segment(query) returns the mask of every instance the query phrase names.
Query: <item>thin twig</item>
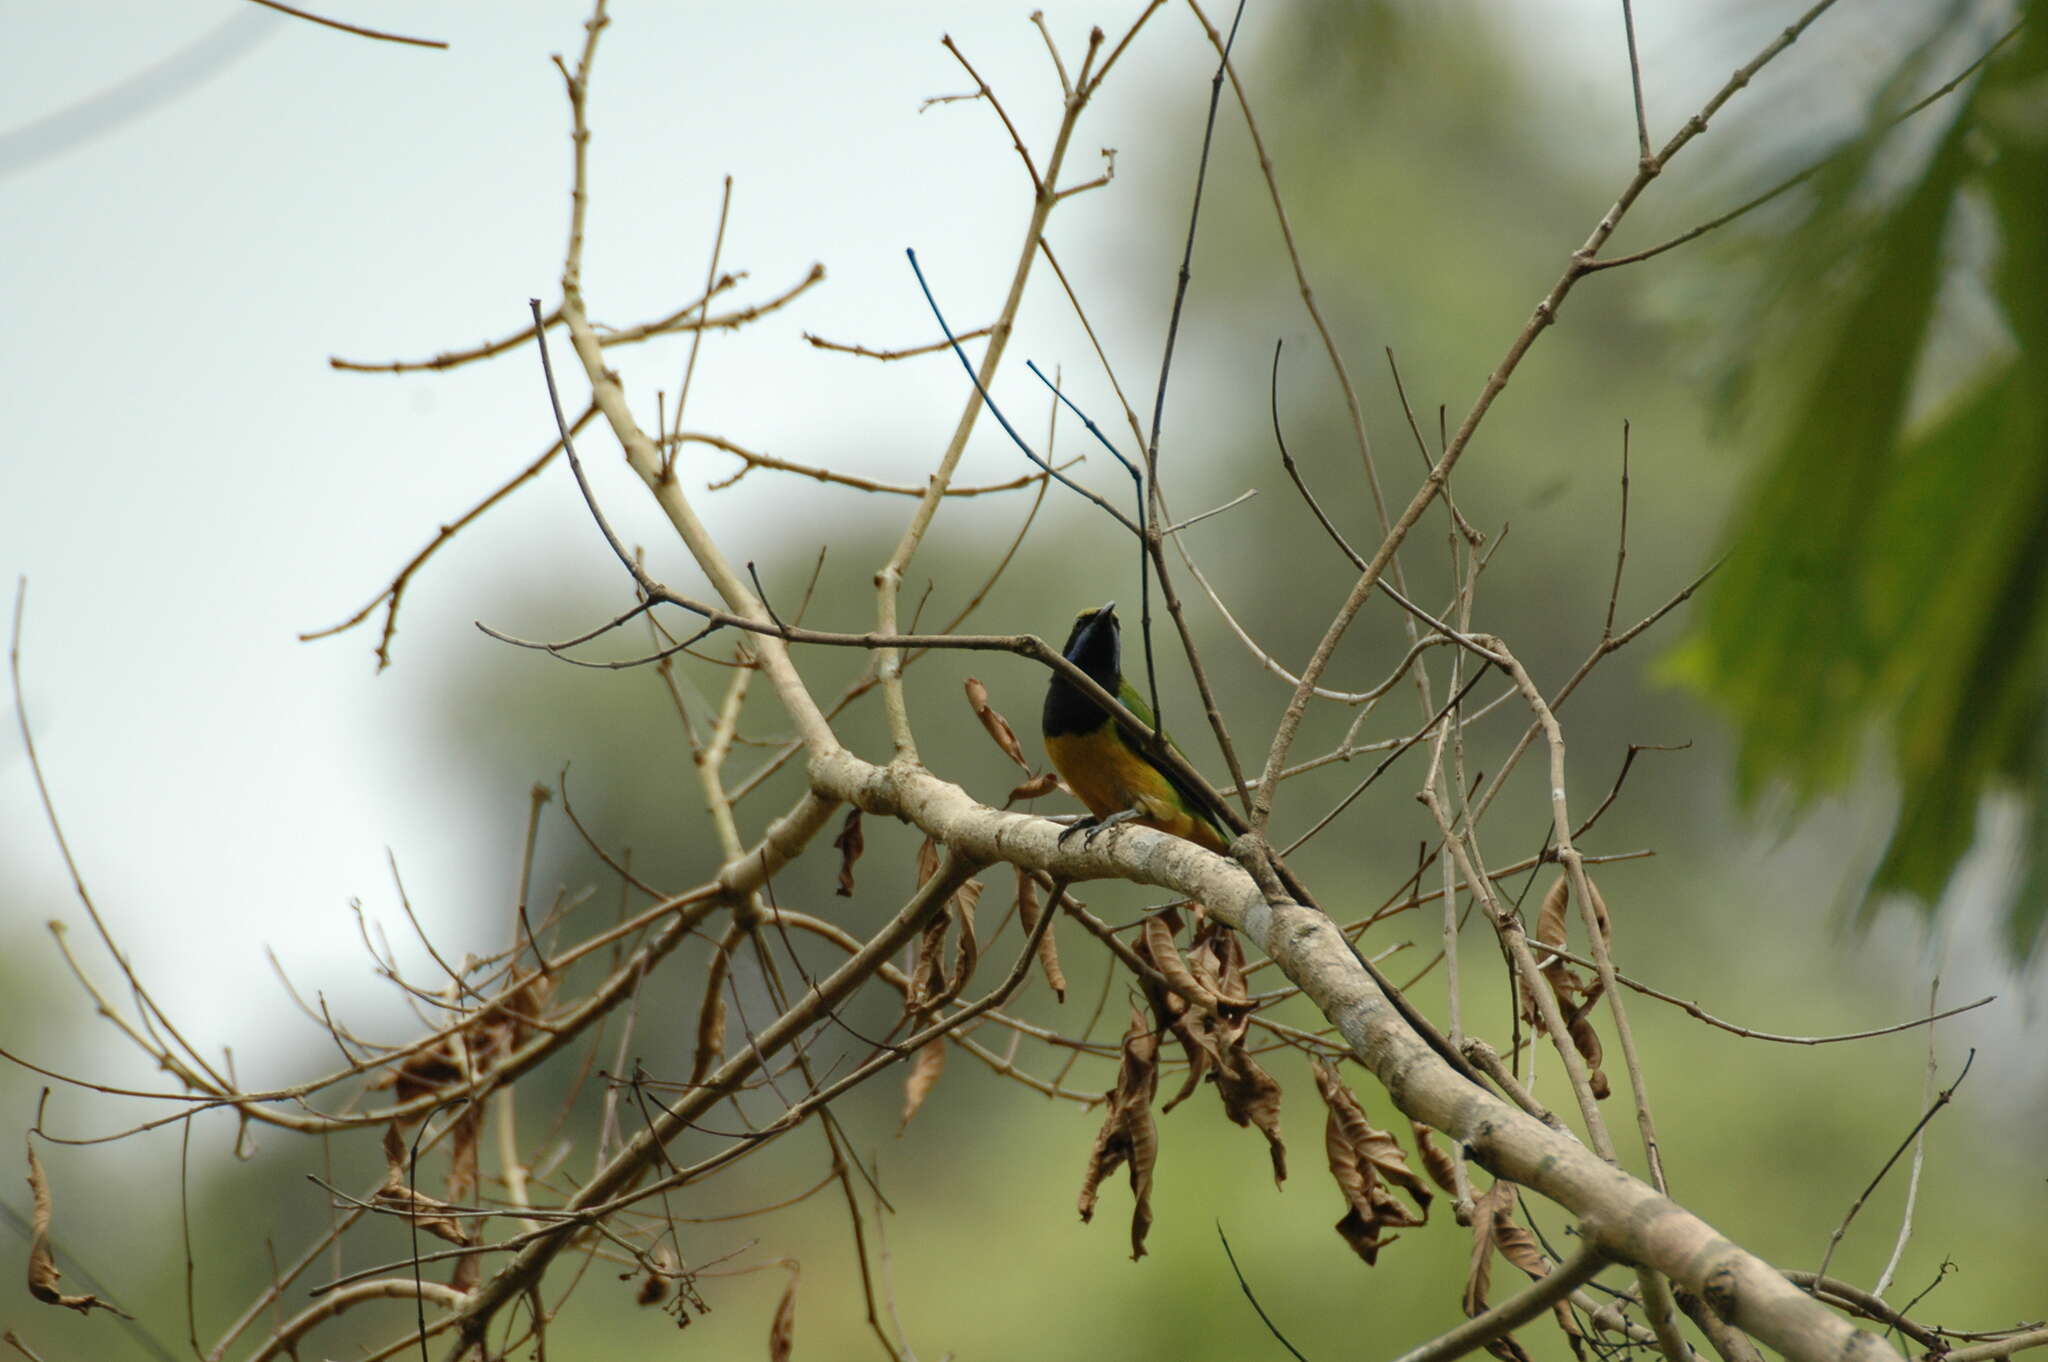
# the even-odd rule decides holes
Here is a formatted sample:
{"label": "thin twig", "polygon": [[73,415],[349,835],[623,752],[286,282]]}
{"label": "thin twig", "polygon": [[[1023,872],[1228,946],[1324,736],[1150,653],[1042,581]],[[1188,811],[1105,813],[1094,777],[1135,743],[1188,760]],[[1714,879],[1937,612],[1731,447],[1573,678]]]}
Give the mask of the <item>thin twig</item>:
{"label": "thin twig", "polygon": [[1831,1233],[1815,1277],[1824,1278],[1835,1251],[1853,1220],[1892,1168],[1908,1149],[1912,1148],[1927,1124],[1950,1102],[1974,1063],[1975,1048],[1971,1047],[1956,1080],[1938,1094],[1902,1142],[1880,1168],[1866,1188],[1855,1198],[1838,1226]]}

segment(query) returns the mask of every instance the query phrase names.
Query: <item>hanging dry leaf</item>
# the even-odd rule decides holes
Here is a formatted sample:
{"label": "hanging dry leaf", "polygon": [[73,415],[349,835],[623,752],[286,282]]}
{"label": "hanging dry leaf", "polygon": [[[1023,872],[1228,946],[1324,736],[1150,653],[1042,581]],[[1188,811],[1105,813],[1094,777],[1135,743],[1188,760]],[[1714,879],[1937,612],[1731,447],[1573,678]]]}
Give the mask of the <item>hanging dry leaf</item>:
{"label": "hanging dry leaf", "polygon": [[1603,947],[1612,948],[1611,921],[1606,904],[1597,883],[1587,872],[1586,883],[1599,927]]}
{"label": "hanging dry leaf", "polygon": [[371,1091],[393,1089],[396,1102],[405,1104],[455,1085],[465,1078],[459,1037],[450,1037],[442,1043],[407,1055],[396,1065],[381,1072],[369,1082]]}
{"label": "hanging dry leaf", "polygon": [[1511,1218],[1512,1206],[1508,1214],[1497,1217],[1495,1244],[1502,1256],[1534,1280],[1549,1275],[1550,1265],[1531,1231]]}
{"label": "hanging dry leaf", "polygon": [[1411,1121],[1411,1131],[1423,1166],[1433,1182],[1446,1193],[1456,1194],[1456,1167],[1454,1157],[1435,1142],[1436,1130],[1418,1121]]}
{"label": "hanging dry leaf", "polygon": [[979,879],[966,881],[950,899],[950,908],[959,930],[953,969],[947,985],[947,1000],[959,994],[973,973],[979,959],[979,947],[974,924],[974,912],[985,888]]}
{"label": "hanging dry leaf", "polygon": [[27,1141],[28,1180],[33,1202],[27,1281],[29,1292],[37,1300],[88,1314],[95,1309],[104,1309],[123,1318],[133,1318],[93,1294],[67,1295],[59,1287],[61,1273],[55,1263],[49,1241],[53,1216],[53,1202],[47,1178],[32,1141]]}
{"label": "hanging dry leaf", "polygon": [[1190,969],[1201,983],[1216,997],[1218,1008],[1227,1015],[1248,1016],[1251,1006],[1245,974],[1245,958],[1241,939],[1236,932],[1220,921],[1206,917],[1198,903],[1195,907],[1200,924],[1188,957]]}
{"label": "hanging dry leaf", "polygon": [[1245,1048],[1240,1036],[1218,1055],[1216,1082],[1227,1117],[1240,1126],[1255,1126],[1266,1138],[1276,1186],[1284,1183],[1286,1176],[1285,1145],[1280,1133],[1279,1115],[1282,1092],[1280,1085]]}
{"label": "hanging dry leaf", "polygon": [[1137,952],[1170,983],[1184,1005],[1190,1003],[1213,1010],[1218,1004],[1217,994],[1194,975],[1173,939],[1180,926],[1178,911],[1170,908],[1149,916],[1144,921]]}
{"label": "hanging dry leaf", "polygon": [[[1519,1190],[1513,1183],[1498,1181],[1485,1193],[1474,1199],[1472,1256],[1462,1302],[1468,1317],[1486,1310],[1492,1257],[1496,1252],[1535,1281],[1548,1276],[1554,1265],[1543,1253],[1532,1232],[1514,1218],[1519,1205]],[[1566,1301],[1560,1300],[1553,1305],[1554,1316],[1576,1352],[1582,1334]],[[1526,1358],[1527,1354],[1516,1345],[1512,1356]],[[1512,1354],[1498,1351],[1493,1355],[1506,1358]]]}
{"label": "hanging dry leaf", "polygon": [[[1205,991],[1193,976],[1173,940],[1181,925],[1177,910],[1170,907],[1145,919],[1132,950],[1161,977],[1141,976],[1140,986],[1154,1013],[1159,1031],[1172,1033],[1181,1046],[1187,1067],[1182,1087],[1162,1105],[1161,1112],[1170,1112],[1191,1095],[1216,1062],[1218,1038],[1205,1020],[1211,1015],[1187,995],[1201,996]],[[1179,987],[1169,987],[1162,979],[1175,982]]]}
{"label": "hanging dry leaf", "polygon": [[[943,912],[933,914],[921,932],[916,944],[905,997],[906,1014],[913,1017],[927,1015],[945,993],[944,938],[950,923],[950,914]],[[928,836],[920,844],[916,860],[916,881],[921,887],[937,873],[940,862],[938,844]]]}
{"label": "hanging dry leaf", "polygon": [[1545,894],[1539,909],[1535,939],[1542,944],[1561,947],[1567,943],[1565,915],[1569,902],[1569,879],[1561,872]]}
{"label": "hanging dry leaf", "polygon": [[1496,1338],[1484,1345],[1485,1351],[1502,1362],[1535,1362],[1532,1357],[1510,1333]]}
{"label": "hanging dry leaf", "polygon": [[718,944],[711,957],[699,1013],[696,1045],[693,1058],[690,1082],[692,1086],[702,1084],[722,1058],[726,1024],[726,1006],[724,998],[724,984],[732,952],[741,933],[736,923]]}
{"label": "hanging dry leaf", "polygon": [[[1334,1227],[1368,1265],[1375,1265],[1378,1251],[1393,1241],[1394,1236],[1381,1237],[1383,1228],[1423,1225],[1432,1193],[1413,1172],[1393,1136],[1372,1127],[1362,1105],[1341,1080],[1335,1068],[1318,1057],[1313,1067],[1316,1083],[1327,1110],[1325,1137],[1327,1164],[1347,1203],[1347,1212]],[[1389,1181],[1412,1197],[1418,1210],[1411,1211],[1388,1191]]]}
{"label": "hanging dry leaf", "polygon": [[839,834],[832,844],[840,853],[841,859],[838,875],[836,892],[838,896],[849,897],[853,894],[855,883],[853,872],[854,866],[864,852],[864,838],[861,809],[857,806],[849,808]]}
{"label": "hanging dry leaf", "polygon": [[768,1348],[769,1362],[786,1362],[792,1356],[795,1307],[795,1295],[799,1274],[799,1266],[795,1260],[784,1259],[782,1265],[788,1269],[790,1276],[771,1323]]}
{"label": "hanging dry leaf", "polygon": [[[635,1303],[643,1307],[661,1304],[666,1299],[670,1277],[674,1270],[675,1260],[665,1244],[657,1244],[642,1262],[645,1269],[635,1293]],[[687,1327],[690,1321],[687,1311],[681,1308],[680,1296],[676,1313],[679,1327]],[[621,1281],[629,1278],[631,1273],[621,1273]]]}
{"label": "hanging dry leaf", "polygon": [[371,1198],[376,1203],[398,1211],[420,1230],[455,1245],[466,1246],[474,1242],[467,1225],[450,1213],[455,1207],[418,1191],[413,1185],[406,1145],[397,1124],[386,1125],[382,1147],[387,1166],[386,1178]]}
{"label": "hanging dry leaf", "polygon": [[[1584,976],[1559,957],[1539,951],[1540,968],[1557,999],[1572,1043],[1589,1068],[1588,1084],[1596,1100],[1609,1097],[1612,1088],[1600,1066],[1603,1054],[1601,1043],[1589,1017],[1605,986],[1595,977]],[[1540,945],[1562,948],[1567,940],[1566,914],[1570,897],[1569,880],[1561,873],[1546,893],[1538,914],[1536,939]],[[1541,1015],[1529,980],[1518,979],[1523,1019],[1534,1026]],[[1596,914],[1606,930],[1605,906],[1594,891]]]}
{"label": "hanging dry leaf", "polygon": [[1597,984],[1584,1006],[1568,1016],[1568,1032],[1588,1067],[1588,1085],[1595,1098],[1603,1101],[1611,1094],[1611,1085],[1600,1066],[1603,1054],[1601,1043],[1587,1015],[1592,1003],[1600,995]]}
{"label": "hanging dry leaf", "polygon": [[[470,1081],[525,1043],[543,1019],[554,990],[551,980],[538,974],[520,986],[479,1009],[468,1018],[463,1030],[425,1049],[409,1053],[370,1080],[371,1091],[391,1089],[402,1104],[427,1095],[444,1094]],[[443,994],[458,1009],[467,1002],[453,986]]]}
{"label": "hanging dry leaf", "polygon": [[1143,1015],[1133,1008],[1130,1027],[1124,1037],[1117,1086],[1105,1095],[1108,1104],[1104,1122],[1095,1140],[1077,1205],[1083,1222],[1092,1221],[1101,1181],[1127,1162],[1134,1201],[1131,1229],[1132,1256],[1135,1261],[1145,1254],[1144,1242],[1153,1219],[1149,1201],[1157,1152],[1157,1133],[1150,1107],[1157,1088],[1157,1037]]}
{"label": "hanging dry leaf", "polygon": [[1010,791],[1008,798],[1011,803],[1032,800],[1048,794],[1061,787],[1057,773],[1048,771],[1023,782]]}
{"label": "hanging dry leaf", "polygon": [[[1055,925],[1048,926],[1038,945],[1037,952],[1039,964],[1048,985],[1054,992],[1057,1000],[1063,1002],[1066,995],[1066,980],[1060,965],[1055,937]],[[1036,929],[1041,910],[1038,903],[1036,880],[1023,866],[1016,867],[1017,884],[1017,906],[1021,923],[1027,933]],[[1057,911],[1057,901],[1043,911]]]}
{"label": "hanging dry leaf", "polygon": [[945,1058],[945,1041],[941,1038],[935,1038],[920,1046],[914,1057],[905,1081],[905,1102],[897,1133],[900,1137],[929,1094],[943,1070]]}
{"label": "hanging dry leaf", "polygon": [[1462,1294],[1461,1305],[1468,1318],[1482,1313],[1487,1309],[1491,1286],[1491,1272],[1498,1221],[1503,1209],[1511,1217],[1515,1196],[1514,1184],[1497,1180],[1487,1191],[1473,1197],[1472,1244],[1467,1276]]}
{"label": "hanging dry leaf", "polygon": [[1001,750],[1026,771],[1030,771],[1030,765],[1013,730],[1005,718],[988,703],[988,690],[977,678],[969,677],[964,685],[969,703],[984,729]]}
{"label": "hanging dry leaf", "polygon": [[950,924],[949,914],[941,912],[933,915],[921,932],[916,942],[905,997],[906,1013],[914,1018],[928,1015],[945,993],[944,938]]}

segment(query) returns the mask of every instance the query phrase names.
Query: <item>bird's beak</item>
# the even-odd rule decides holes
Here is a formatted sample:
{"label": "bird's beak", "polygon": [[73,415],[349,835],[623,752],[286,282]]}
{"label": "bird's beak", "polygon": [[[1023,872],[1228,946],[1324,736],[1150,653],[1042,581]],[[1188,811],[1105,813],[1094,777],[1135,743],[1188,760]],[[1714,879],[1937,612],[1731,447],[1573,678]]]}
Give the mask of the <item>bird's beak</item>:
{"label": "bird's beak", "polygon": [[1115,608],[1115,602],[1112,600],[1103,605],[1096,613],[1103,616],[1113,615]]}

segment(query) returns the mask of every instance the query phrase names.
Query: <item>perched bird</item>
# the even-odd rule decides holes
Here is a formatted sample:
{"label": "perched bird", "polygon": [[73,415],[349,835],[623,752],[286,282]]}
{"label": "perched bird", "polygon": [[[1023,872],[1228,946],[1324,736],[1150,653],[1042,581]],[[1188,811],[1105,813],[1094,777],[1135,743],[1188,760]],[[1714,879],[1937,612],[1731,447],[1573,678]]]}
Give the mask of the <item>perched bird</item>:
{"label": "perched bird", "polygon": [[[1232,836],[1192,790],[1151,760],[1095,700],[1056,673],[1048,689],[1041,720],[1047,754],[1069,788],[1088,808],[1092,817],[1068,829],[1061,838],[1084,831],[1091,835],[1123,822],[1134,822],[1189,840],[1218,853],[1226,852]],[[1113,603],[1079,614],[1063,649],[1063,656],[1119,700],[1139,721],[1152,728],[1155,719],[1139,694],[1121,675],[1119,625]]]}

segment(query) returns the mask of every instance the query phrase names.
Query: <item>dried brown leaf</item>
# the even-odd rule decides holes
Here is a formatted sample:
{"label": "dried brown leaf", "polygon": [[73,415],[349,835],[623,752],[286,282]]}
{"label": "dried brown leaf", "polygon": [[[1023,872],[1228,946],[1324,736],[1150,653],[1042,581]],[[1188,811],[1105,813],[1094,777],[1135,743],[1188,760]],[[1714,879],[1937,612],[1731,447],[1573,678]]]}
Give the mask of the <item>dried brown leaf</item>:
{"label": "dried brown leaf", "polygon": [[1567,942],[1566,911],[1569,905],[1570,891],[1568,877],[1560,873],[1546,893],[1540,907],[1535,938],[1541,944],[1563,947]]}
{"label": "dried brown leaf", "polygon": [[1133,1007],[1131,1023],[1123,1041],[1117,1086],[1106,1094],[1107,1113],[1092,1148],[1077,1206],[1083,1222],[1092,1220],[1101,1181],[1127,1162],[1134,1199],[1131,1234],[1133,1260],[1144,1256],[1144,1243],[1152,1221],[1150,1196],[1157,1153],[1157,1132],[1150,1107],[1157,1088],[1157,1037],[1142,1014]]}
{"label": "dried brown leaf", "polygon": [[974,913],[984,889],[981,880],[969,880],[960,887],[951,898],[950,905],[959,929],[953,972],[946,987],[949,997],[959,993],[973,973],[979,958],[979,946],[974,924]]}
{"label": "dried brown leaf", "polygon": [[1022,768],[1029,772],[1031,764],[1025,757],[1021,745],[1007,720],[989,704],[987,688],[977,679],[969,676],[965,684],[966,694],[971,707],[984,729],[999,748]]}
{"label": "dried brown leaf", "polygon": [[[1512,1183],[1497,1180],[1491,1188],[1474,1200],[1472,1257],[1462,1303],[1469,1317],[1486,1310],[1492,1256],[1496,1252],[1535,1281],[1549,1275],[1555,1265],[1544,1255],[1532,1232],[1514,1218],[1519,1204],[1519,1189]],[[1583,1335],[1565,1300],[1553,1305],[1554,1317],[1577,1353],[1577,1341]],[[1529,1356],[1510,1340],[1513,1352],[1495,1351],[1494,1356],[1525,1358]]]}
{"label": "dried brown leaf", "polygon": [[1475,1196],[1473,1204],[1471,1253],[1461,1303],[1466,1316],[1475,1316],[1487,1310],[1491,1283],[1491,1269],[1498,1226],[1502,1215],[1512,1216],[1516,1194],[1513,1184],[1497,1180],[1487,1191]]}
{"label": "dried brown leaf", "polygon": [[396,1122],[386,1126],[381,1144],[387,1167],[386,1179],[371,1198],[376,1203],[400,1212],[421,1230],[458,1246],[465,1246],[473,1242],[467,1225],[448,1213],[453,1206],[418,1191],[412,1184],[407,1147]]}
{"label": "dried brown leaf", "polygon": [[[1063,1002],[1066,995],[1066,980],[1059,961],[1054,926],[1048,926],[1038,945],[1037,951],[1040,967],[1048,985],[1054,992],[1058,1001]],[[1038,902],[1036,880],[1021,865],[1017,869],[1017,906],[1021,922],[1027,933],[1036,929],[1041,909]],[[1050,906],[1043,911],[1054,911]]]}
{"label": "dried brown leaf", "polygon": [[[1584,1009],[1571,1015],[1567,1028],[1576,1048],[1588,1066],[1588,1085],[1595,1099],[1604,1100],[1611,1094],[1611,1086],[1600,1066],[1603,1055],[1601,1042]],[[1590,998],[1585,1008],[1590,1010]]]}
{"label": "dried brown leaf", "polygon": [[1484,1345],[1485,1351],[1502,1362],[1534,1362],[1532,1357],[1514,1338],[1511,1333],[1494,1338]]}
{"label": "dried brown leaf", "polygon": [[1423,1166],[1433,1182],[1444,1191],[1456,1195],[1456,1166],[1454,1156],[1435,1143],[1437,1132],[1420,1121],[1411,1121],[1411,1131]]}
{"label": "dried brown leaf", "polygon": [[1602,894],[1597,884],[1588,872],[1586,879],[1586,883],[1599,927],[1603,946],[1612,947],[1611,920]]}
{"label": "dried brown leaf", "polygon": [[461,1082],[466,1075],[460,1058],[459,1038],[450,1037],[446,1042],[409,1054],[396,1065],[379,1073],[369,1083],[370,1091],[393,1089],[395,1100],[403,1105]]}
{"label": "dried brown leaf", "polygon": [[[1589,1067],[1589,1087],[1597,1100],[1609,1097],[1611,1086],[1601,1069],[1602,1045],[1589,1019],[1591,1010],[1600,997],[1604,986],[1597,977],[1582,974],[1561,958],[1550,956],[1540,968],[1559,1003],[1572,1044]],[[1546,893],[1539,912],[1536,939],[1540,945],[1562,948],[1567,940],[1566,912],[1570,899],[1569,879],[1561,873]],[[1517,977],[1522,1017],[1533,1026],[1541,1016],[1530,980]],[[1605,906],[1594,888],[1592,896],[1604,937],[1608,928]]]}
{"label": "dried brown leaf", "polygon": [[[1391,1135],[1372,1126],[1361,1103],[1342,1082],[1334,1067],[1319,1058],[1313,1067],[1318,1090],[1326,1105],[1325,1149],[1328,1166],[1347,1202],[1347,1211],[1335,1228],[1369,1266],[1375,1263],[1378,1251],[1394,1240],[1380,1233],[1385,1228],[1425,1224],[1431,1192],[1407,1165],[1405,1156]],[[1391,1194],[1389,1181],[1409,1194],[1416,1204],[1414,1212]]]}
{"label": "dried brown leaf", "polygon": [[920,1108],[943,1071],[945,1058],[945,1041],[941,1038],[935,1038],[920,1046],[914,1057],[905,1081],[905,1102],[897,1134],[901,1136],[916,1113]]}
{"label": "dried brown leaf", "polygon": [[1502,1256],[1533,1279],[1540,1279],[1550,1273],[1551,1265],[1541,1250],[1532,1232],[1526,1227],[1505,1216],[1497,1218],[1495,1244]]}
{"label": "dried brown leaf", "polygon": [[1245,959],[1242,942],[1237,933],[1218,920],[1210,918],[1201,922],[1189,954],[1189,965],[1196,977],[1217,999],[1219,1008],[1227,1014],[1237,1016],[1239,1034],[1251,1008],[1245,974]]}
{"label": "dried brown leaf", "polygon": [[1173,940],[1179,928],[1179,915],[1174,909],[1168,909],[1144,919],[1138,951],[1170,984],[1184,1006],[1191,1003],[1213,1011],[1219,1002],[1214,991],[1195,976]]}
{"label": "dried brown leaf", "polygon": [[916,882],[920,887],[937,872],[940,862],[939,844],[928,835],[921,843],[916,857]]}
{"label": "dried brown leaf", "polygon": [[1011,803],[1031,800],[1042,797],[1061,787],[1057,772],[1048,771],[1023,782],[1011,790],[1008,797]]}
{"label": "dried brown leaf", "polygon": [[795,1260],[785,1260],[782,1265],[788,1269],[790,1276],[773,1318],[768,1343],[769,1362],[787,1362],[792,1355],[795,1308],[795,1295],[799,1274],[799,1267]]}
{"label": "dried brown leaf", "polygon": [[864,838],[861,809],[856,806],[849,809],[839,834],[832,844],[841,854],[836,891],[837,896],[851,897],[855,887],[853,868],[864,852]]}
{"label": "dried brown leaf", "polygon": [[1284,1183],[1286,1176],[1286,1159],[1279,1118],[1282,1090],[1279,1084],[1247,1050],[1241,1037],[1221,1053],[1216,1072],[1216,1080],[1227,1117],[1240,1126],[1255,1126],[1266,1138],[1276,1186]]}
{"label": "dried brown leaf", "polygon": [[944,962],[944,939],[950,923],[950,915],[936,912],[922,930],[916,943],[905,996],[906,1012],[913,1017],[929,1014],[946,992]]}
{"label": "dried brown leaf", "polygon": [[62,1292],[59,1285],[61,1273],[55,1263],[49,1242],[53,1217],[53,1202],[47,1178],[31,1139],[27,1144],[28,1177],[33,1203],[27,1281],[29,1293],[39,1301],[89,1314],[93,1309],[104,1309],[123,1318],[133,1318],[94,1294],[71,1295]]}
{"label": "dried brown leaf", "polygon": [[[1166,1029],[1170,1030],[1182,1047],[1186,1067],[1182,1085],[1161,1107],[1162,1113],[1169,1113],[1190,1097],[1217,1062],[1213,1033],[1196,1023],[1197,1014],[1183,1006],[1165,1022]],[[1153,999],[1156,1012],[1164,1010],[1160,997],[1171,998],[1165,991],[1147,988],[1148,995],[1157,994]]]}
{"label": "dried brown leaf", "polygon": [[702,1083],[722,1059],[726,1025],[726,1006],[724,998],[724,980],[730,957],[730,951],[725,941],[721,941],[712,958],[701,1003],[690,1083],[694,1086]]}

